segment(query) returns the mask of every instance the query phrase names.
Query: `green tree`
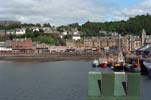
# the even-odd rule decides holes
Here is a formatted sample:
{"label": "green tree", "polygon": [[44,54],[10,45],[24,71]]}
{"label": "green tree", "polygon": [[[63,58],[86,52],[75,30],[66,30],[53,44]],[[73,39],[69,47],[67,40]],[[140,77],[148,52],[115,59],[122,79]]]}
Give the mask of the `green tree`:
{"label": "green tree", "polygon": [[45,36],[42,36],[38,37],[37,41],[41,42],[41,43],[54,44],[55,44],[55,42],[53,38],[49,36],[50,37]]}

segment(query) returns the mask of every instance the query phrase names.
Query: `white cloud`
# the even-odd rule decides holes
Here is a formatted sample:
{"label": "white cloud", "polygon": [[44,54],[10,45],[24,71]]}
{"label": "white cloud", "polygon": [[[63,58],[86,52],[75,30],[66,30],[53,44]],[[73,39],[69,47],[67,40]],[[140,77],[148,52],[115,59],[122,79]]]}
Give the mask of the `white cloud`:
{"label": "white cloud", "polygon": [[137,15],[147,14],[147,13],[151,14],[151,0],[143,0],[142,2],[132,7],[126,8],[119,10],[117,10],[113,11],[113,16],[114,14],[113,20],[126,20],[130,17],[133,17]]}
{"label": "white cloud", "polygon": [[[83,23],[89,20],[90,21],[104,21],[112,19],[110,18],[111,16],[113,20],[117,20],[126,19],[130,16],[134,16],[140,14],[142,14],[151,13],[151,0],[145,0],[141,3],[129,8],[127,8],[120,10],[118,8],[118,4],[119,3],[115,2],[104,3],[104,5],[100,0],[101,4],[97,4],[96,0],[0,0],[0,20],[18,20],[23,22],[32,23],[49,23],[54,25],[67,24],[76,22]],[[105,0],[101,0],[103,1]]]}
{"label": "white cloud", "polygon": [[81,23],[89,20],[94,21],[103,21],[107,12],[107,11],[106,7],[96,5],[96,2],[92,0],[51,0],[23,0],[25,1],[19,0],[10,0],[12,1],[6,0],[0,0],[3,4],[1,2],[0,7],[0,11],[1,15],[0,14],[0,19],[12,19],[19,20],[25,22],[29,22],[36,23],[40,22],[41,23],[50,22],[50,23],[59,25],[60,24],[66,24],[75,22],[79,22]]}

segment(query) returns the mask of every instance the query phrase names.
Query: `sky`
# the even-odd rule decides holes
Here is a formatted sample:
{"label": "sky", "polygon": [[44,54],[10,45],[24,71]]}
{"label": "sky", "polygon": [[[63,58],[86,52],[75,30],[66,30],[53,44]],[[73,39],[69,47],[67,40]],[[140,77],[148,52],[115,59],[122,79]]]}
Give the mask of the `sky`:
{"label": "sky", "polygon": [[64,25],[73,23],[77,23],[82,24],[88,21],[95,22],[117,21],[122,20],[126,20],[130,17],[133,17],[137,15],[148,14],[146,13],[151,14],[151,0],[0,0],[0,20],[15,20],[20,21],[24,23],[49,23],[52,25]]}

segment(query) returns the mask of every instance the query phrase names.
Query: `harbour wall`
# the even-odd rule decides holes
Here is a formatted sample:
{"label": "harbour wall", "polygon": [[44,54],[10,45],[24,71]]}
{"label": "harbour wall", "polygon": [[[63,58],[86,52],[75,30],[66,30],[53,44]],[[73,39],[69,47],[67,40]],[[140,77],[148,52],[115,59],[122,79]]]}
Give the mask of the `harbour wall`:
{"label": "harbour wall", "polygon": [[6,54],[0,55],[0,60],[34,60],[41,61],[39,60],[45,61],[49,60],[50,61],[70,60],[92,60],[98,58],[102,56],[102,54],[98,53],[81,53],[83,54],[77,53],[50,53],[52,54],[48,53],[45,53],[41,54]]}

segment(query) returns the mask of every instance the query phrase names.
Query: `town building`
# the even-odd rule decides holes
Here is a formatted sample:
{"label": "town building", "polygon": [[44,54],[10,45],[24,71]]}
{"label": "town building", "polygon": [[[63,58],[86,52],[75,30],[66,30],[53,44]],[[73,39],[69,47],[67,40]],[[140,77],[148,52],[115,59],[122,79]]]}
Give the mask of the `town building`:
{"label": "town building", "polygon": [[76,40],[80,40],[81,39],[81,35],[79,34],[73,34],[72,39],[78,41]]}
{"label": "town building", "polygon": [[85,37],[83,41],[84,41],[84,47],[91,48],[93,47],[93,41],[91,37]]}
{"label": "town building", "polygon": [[114,36],[116,37],[95,37],[89,38],[91,37],[85,38],[84,39],[84,47],[90,48],[94,48],[103,49],[106,47],[110,47],[117,46],[118,37]]}
{"label": "town building", "polygon": [[68,33],[68,32],[65,31],[60,34],[64,36],[69,34]]}
{"label": "town building", "polygon": [[72,40],[66,40],[66,44],[67,48],[75,48],[76,44],[76,41]]}
{"label": "town building", "polygon": [[27,53],[31,53],[33,51],[33,47],[32,40],[30,38],[27,38],[23,39],[13,39],[12,42],[12,50],[15,52],[20,52]]}
{"label": "town building", "polygon": [[0,42],[0,53],[5,53],[12,52],[12,50],[11,46],[7,45],[6,46],[6,42]]}
{"label": "town building", "polygon": [[147,57],[151,57],[151,44],[148,44],[136,50],[136,55],[138,56]]}
{"label": "town building", "polygon": [[57,51],[57,46],[50,46],[49,49],[50,53],[58,52]]}
{"label": "town building", "polygon": [[0,30],[0,35],[4,35],[5,34],[5,30]]}
{"label": "town building", "polygon": [[140,37],[138,36],[127,35],[123,37],[122,38],[121,40],[122,44],[121,42],[122,50],[126,52],[130,51],[134,51],[141,47],[142,46],[142,42]]}
{"label": "town building", "polygon": [[38,44],[40,43],[36,44],[35,49],[36,47],[36,52],[39,53],[46,53],[50,52],[49,49],[50,46],[49,45],[44,43],[42,43]]}
{"label": "town building", "polygon": [[40,27],[32,27],[33,32],[36,31],[38,31],[39,33]]}
{"label": "town building", "polygon": [[26,33],[26,29],[22,28],[23,29],[16,29],[16,30],[15,34],[18,35],[22,35]]}
{"label": "town building", "polygon": [[49,49],[50,53],[59,52],[64,52],[68,49],[67,48],[66,46],[50,46]]}

